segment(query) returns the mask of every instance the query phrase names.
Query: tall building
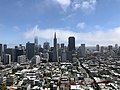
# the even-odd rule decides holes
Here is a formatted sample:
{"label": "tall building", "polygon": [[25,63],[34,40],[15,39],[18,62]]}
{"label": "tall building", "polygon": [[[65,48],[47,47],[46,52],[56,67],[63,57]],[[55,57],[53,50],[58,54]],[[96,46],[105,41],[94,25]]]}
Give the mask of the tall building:
{"label": "tall building", "polygon": [[0,53],[1,61],[3,61],[3,56],[2,52],[3,52],[2,44],[0,44]]}
{"label": "tall building", "polygon": [[2,56],[2,44],[0,44],[0,56]]}
{"label": "tall building", "polygon": [[44,42],[43,46],[44,50],[49,50],[50,49],[50,45],[49,42]]}
{"label": "tall building", "polygon": [[110,51],[113,49],[112,45],[109,45],[108,48],[109,52]]}
{"label": "tall building", "polygon": [[39,55],[35,55],[31,60],[31,64],[36,64],[40,63],[40,56]]}
{"label": "tall building", "polygon": [[48,52],[49,56],[49,60],[47,61],[52,62],[53,60],[53,52],[51,51]]}
{"label": "tall building", "polygon": [[78,47],[77,52],[77,56],[80,57],[81,57],[82,53],[81,55],[81,47],[82,46]]}
{"label": "tall building", "polygon": [[61,45],[61,49],[64,49],[65,47],[63,42]]}
{"label": "tall building", "polygon": [[11,64],[11,55],[9,54],[4,54],[3,57],[4,59],[3,64]]}
{"label": "tall building", "polygon": [[33,56],[34,58],[35,52],[35,44],[33,43],[28,42],[27,44],[26,42],[26,52],[27,58],[30,60]]}
{"label": "tall building", "polygon": [[53,62],[57,62],[58,60],[58,52],[57,43],[56,32],[54,35],[54,42],[53,55]]}
{"label": "tall building", "polygon": [[118,48],[118,44],[115,44],[115,50],[119,49]]}
{"label": "tall building", "polygon": [[61,53],[61,62],[66,62],[67,58],[66,57],[66,53],[64,48]]}
{"label": "tall building", "polygon": [[4,44],[3,48],[4,46],[4,53],[7,48],[7,44]]}
{"label": "tall building", "polygon": [[14,62],[15,62],[15,49],[11,48],[7,48],[6,50],[5,48],[5,54],[10,54],[11,56],[11,61]]}
{"label": "tall building", "polygon": [[35,45],[38,45],[38,38],[39,37],[35,36],[34,41]]}
{"label": "tall building", "polygon": [[23,55],[24,55],[24,50],[22,49],[16,48],[15,51],[15,62],[19,61],[18,60],[18,56]]}
{"label": "tall building", "polygon": [[72,60],[72,56],[73,52],[71,51],[66,51],[66,58],[70,63]]}
{"label": "tall building", "polygon": [[26,61],[26,56],[25,55],[21,55],[17,57],[17,61],[19,64],[27,62]]}
{"label": "tall building", "polygon": [[68,50],[71,51],[75,50],[75,37],[69,37],[68,42]]}
{"label": "tall building", "polygon": [[84,57],[86,56],[86,53],[85,44],[81,44],[81,56]]}
{"label": "tall building", "polygon": [[99,45],[97,43],[96,47],[96,51],[101,51],[98,49],[100,49]]}
{"label": "tall building", "polygon": [[104,50],[104,46],[101,46],[101,51],[103,54]]}
{"label": "tall building", "polygon": [[35,55],[39,55],[39,48],[38,41],[38,37],[36,35],[34,39],[35,49]]}

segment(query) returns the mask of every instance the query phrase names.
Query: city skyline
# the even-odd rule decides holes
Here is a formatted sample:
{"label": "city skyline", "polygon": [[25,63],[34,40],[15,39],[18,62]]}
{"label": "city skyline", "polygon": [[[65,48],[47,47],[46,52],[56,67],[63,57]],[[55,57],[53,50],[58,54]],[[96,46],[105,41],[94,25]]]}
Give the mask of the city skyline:
{"label": "city skyline", "polygon": [[[56,38],[58,41],[57,34],[56,32],[52,33],[54,34],[54,36],[50,41],[50,42],[46,40],[47,41],[43,41],[43,43],[40,43],[39,40],[38,36],[36,36],[33,38],[32,39],[34,40],[29,41],[29,40],[23,43],[0,43],[2,45],[7,45],[8,48],[15,48],[16,46],[23,45],[24,46],[28,43],[34,43],[36,46],[36,42],[38,46],[39,45],[43,48],[44,47],[44,43],[49,43],[50,45],[50,47],[54,47],[54,39],[56,35]],[[86,45],[86,47],[93,49],[98,45],[102,47],[106,47],[111,46],[116,47],[116,45],[119,46],[119,44],[118,43],[112,44],[102,45],[98,43],[99,44],[91,45],[87,45],[86,43],[82,43],[76,44],[76,38],[72,35],[68,37],[65,43],[63,42],[57,42],[58,45],[64,44],[66,47],[69,47],[69,38],[72,38],[70,37],[74,38],[74,44],[72,43],[71,45],[75,47],[73,48],[76,48],[81,47],[79,46],[83,44]]]}
{"label": "city skyline", "polygon": [[115,1],[109,0],[104,0],[106,1],[100,0],[50,0],[52,1],[46,0],[42,1],[36,0],[33,1],[31,0],[28,2],[24,0],[11,0],[11,3],[7,0],[3,1],[0,1],[0,13],[1,11],[0,18],[0,32],[1,30],[0,37],[0,42],[3,43],[7,44],[10,46],[15,46],[11,44],[16,45],[20,43],[24,44],[28,41],[33,42],[33,38],[36,36],[40,37],[39,38],[39,44],[43,44],[43,42],[47,41],[51,43],[52,46],[53,42],[53,33],[56,32],[57,34],[58,42],[67,44],[68,37],[73,36],[76,38],[76,46],[78,46],[83,43],[84,43],[89,46],[90,45],[95,46],[96,44],[105,45],[109,45],[120,44],[119,37],[120,39],[120,22],[119,24],[120,19],[119,17],[120,13],[119,10],[120,8],[119,3],[120,5],[120,0],[113,0]]}

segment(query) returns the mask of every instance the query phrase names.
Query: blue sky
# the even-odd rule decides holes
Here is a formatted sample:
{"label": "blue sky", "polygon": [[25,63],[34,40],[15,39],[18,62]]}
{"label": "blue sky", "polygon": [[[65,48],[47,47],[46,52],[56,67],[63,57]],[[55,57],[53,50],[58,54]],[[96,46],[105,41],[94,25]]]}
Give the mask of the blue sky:
{"label": "blue sky", "polygon": [[64,42],[67,46],[67,41],[69,36],[75,36],[76,40],[76,45],[81,45],[79,44],[84,43],[87,45],[94,45],[98,44],[103,45],[109,45],[113,44],[113,45],[117,43],[120,44],[120,0],[0,0],[0,42],[2,43],[6,43],[10,45],[18,44],[20,43],[24,44],[28,41],[34,42],[33,41],[34,36],[38,36],[39,38],[39,43],[41,44],[45,41],[49,41],[52,46],[53,38],[53,33],[57,31],[58,42],[60,43]]}

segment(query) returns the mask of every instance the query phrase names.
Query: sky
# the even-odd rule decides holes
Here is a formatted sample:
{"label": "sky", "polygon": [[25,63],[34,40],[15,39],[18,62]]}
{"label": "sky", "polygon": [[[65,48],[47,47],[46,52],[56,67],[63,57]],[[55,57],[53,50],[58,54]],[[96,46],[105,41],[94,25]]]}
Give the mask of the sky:
{"label": "sky", "polygon": [[120,0],[0,0],[0,43],[7,44],[11,46],[16,45],[20,43],[25,45],[25,43],[29,41],[33,42],[35,36],[38,36],[39,40],[39,44],[43,44],[46,41],[50,42],[52,46],[54,33],[55,32],[57,33],[58,43],[63,43],[68,44],[68,37],[73,36],[75,37],[76,41],[76,46],[80,46],[83,42],[84,43],[89,46],[95,46],[96,44],[105,45],[112,45],[116,44],[120,45]]}

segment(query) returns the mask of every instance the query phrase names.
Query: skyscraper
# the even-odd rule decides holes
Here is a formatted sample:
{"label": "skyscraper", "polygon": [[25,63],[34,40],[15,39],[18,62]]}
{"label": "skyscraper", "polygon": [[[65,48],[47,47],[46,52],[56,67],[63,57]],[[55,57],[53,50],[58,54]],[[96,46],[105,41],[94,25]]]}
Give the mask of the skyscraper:
{"label": "skyscraper", "polygon": [[84,57],[86,56],[85,44],[81,44],[81,56]]}
{"label": "skyscraper", "polygon": [[97,43],[96,47],[96,51],[99,51],[99,45]]}
{"label": "skyscraper", "polygon": [[63,42],[61,45],[61,49],[64,49],[65,47]]}
{"label": "skyscraper", "polygon": [[15,62],[19,61],[18,60],[18,56],[24,55],[24,50],[22,49],[16,48],[15,51]]}
{"label": "skyscraper", "polygon": [[108,48],[109,52],[110,51],[113,49],[112,45],[109,45]]}
{"label": "skyscraper", "polygon": [[0,56],[2,56],[2,44],[0,44]]}
{"label": "skyscraper", "polygon": [[68,42],[68,50],[71,51],[75,50],[75,37],[69,37]]}
{"label": "skyscraper", "polygon": [[35,54],[38,55],[39,53],[39,48],[38,41],[38,37],[36,35],[34,39],[35,49]]}
{"label": "skyscraper", "polygon": [[58,52],[57,43],[56,32],[54,35],[54,42],[53,55],[53,62],[57,62],[58,60]]}
{"label": "skyscraper", "polygon": [[3,48],[4,46],[4,53],[7,48],[7,44],[4,44]]}
{"label": "skyscraper", "polygon": [[102,45],[101,47],[101,51],[103,54],[104,50],[104,47]]}
{"label": "skyscraper", "polygon": [[35,36],[34,41],[35,45],[38,45],[38,38],[39,37]]}
{"label": "skyscraper", "polygon": [[3,61],[2,49],[2,44],[0,44],[0,61]]}
{"label": "skyscraper", "polygon": [[62,62],[66,62],[66,53],[64,48],[61,53],[61,60]]}
{"label": "skyscraper", "polygon": [[26,50],[27,58],[30,60],[33,56],[34,58],[35,52],[35,44],[33,43],[28,42],[27,44],[26,42]]}
{"label": "skyscraper", "polygon": [[11,56],[11,61],[13,62],[17,61],[15,59],[15,49],[11,48],[7,48],[6,50],[5,48],[5,54],[10,54]]}
{"label": "skyscraper", "polygon": [[3,54],[4,59],[3,64],[11,64],[11,55],[9,54]]}
{"label": "skyscraper", "polygon": [[115,50],[119,49],[118,48],[118,44],[115,44]]}

